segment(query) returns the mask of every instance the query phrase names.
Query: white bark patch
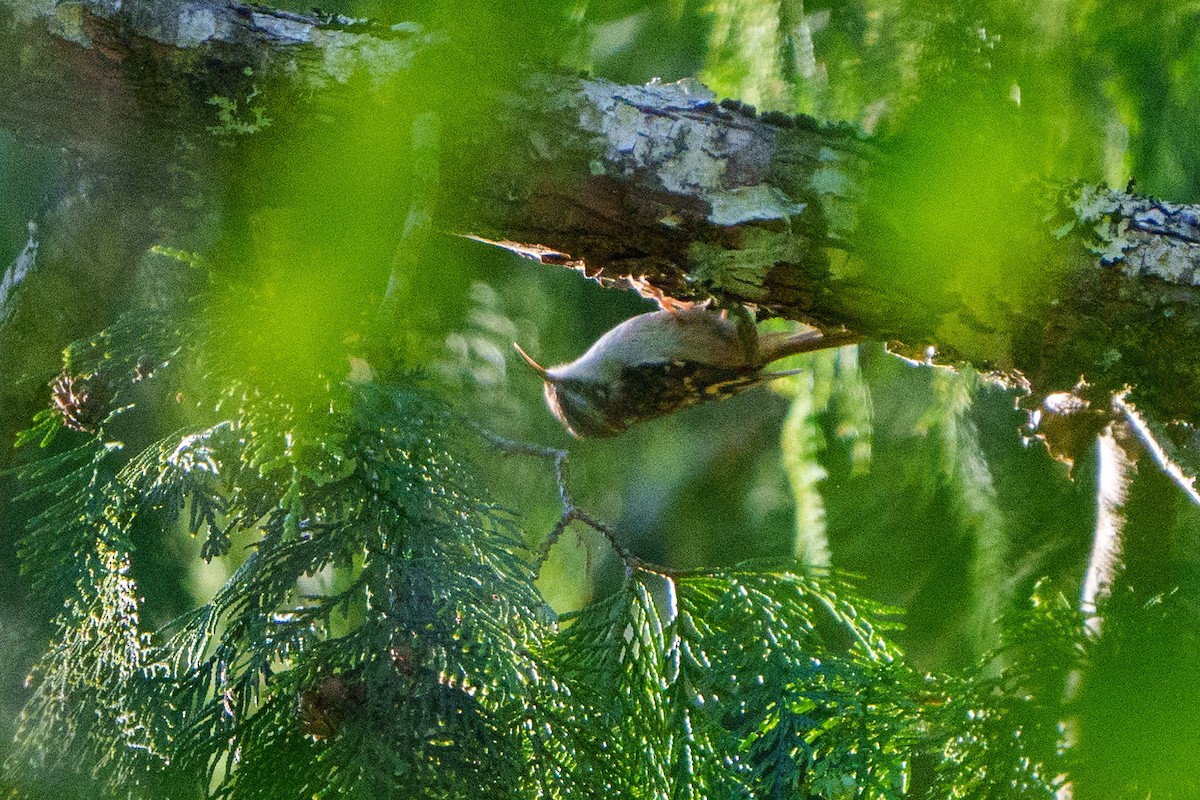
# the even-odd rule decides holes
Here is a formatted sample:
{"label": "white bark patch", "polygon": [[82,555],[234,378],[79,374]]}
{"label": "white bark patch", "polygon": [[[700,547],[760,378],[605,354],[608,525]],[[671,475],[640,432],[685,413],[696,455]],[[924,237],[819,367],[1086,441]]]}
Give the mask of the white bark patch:
{"label": "white bark patch", "polygon": [[12,296],[17,288],[25,279],[35,266],[38,247],[38,242],[35,237],[36,229],[35,224],[29,223],[29,239],[23,250],[9,266],[0,279],[0,326],[6,324],[12,315],[15,305],[12,300]]}
{"label": "white bark patch", "polygon": [[715,193],[710,196],[711,211],[708,219],[714,224],[724,226],[733,226],[747,222],[788,218],[805,210],[806,204],[793,202],[787,194],[777,188],[764,184],[759,184],[754,186],[737,188],[728,191]]}
{"label": "white bark patch", "polygon": [[302,20],[283,17],[279,15],[256,12],[252,12],[251,19],[253,28],[265,34],[279,43],[295,44],[311,42],[314,25]]}
{"label": "white bark patch", "polygon": [[713,92],[694,80],[623,88],[605,81],[583,81],[583,92],[589,103],[580,113],[580,127],[603,138],[605,173],[624,177],[649,175],[666,191],[706,200],[711,210],[708,219],[713,225],[730,226],[747,222],[786,219],[803,211],[806,204],[795,202],[781,190],[766,183],[775,146],[775,129],[737,112],[715,110]]}
{"label": "white bark patch", "polygon": [[1118,442],[1111,426],[1098,439],[1099,457],[1097,483],[1097,520],[1094,532],[1093,545],[1081,593],[1080,609],[1088,616],[1086,626],[1091,633],[1099,635],[1103,620],[1096,614],[1099,603],[1109,596],[1122,560],[1122,535],[1124,524],[1124,505],[1134,463]]}
{"label": "white bark patch", "polygon": [[200,5],[186,5],[180,11],[178,22],[179,26],[176,41],[177,46],[184,48],[192,48],[215,37],[218,29],[217,18],[210,8]]}
{"label": "white bark patch", "polygon": [[[1079,221],[1095,225],[1095,238],[1087,245],[1107,264],[1121,264],[1124,272],[1132,277],[1151,276],[1179,285],[1200,285],[1200,210],[1195,206],[1186,206],[1154,200],[1101,187],[1084,186],[1073,206]],[[1074,229],[1074,223],[1061,228],[1059,234],[1064,235]]]}
{"label": "white bark patch", "polygon": [[399,38],[382,39],[373,35],[315,29],[311,31],[312,42],[324,55],[322,78],[329,78],[344,85],[357,73],[364,72],[372,78],[373,87],[377,88],[387,82],[393,76],[409,68],[415,55],[427,45],[439,41],[437,36],[428,34],[417,24],[393,25],[391,31],[410,35]]}

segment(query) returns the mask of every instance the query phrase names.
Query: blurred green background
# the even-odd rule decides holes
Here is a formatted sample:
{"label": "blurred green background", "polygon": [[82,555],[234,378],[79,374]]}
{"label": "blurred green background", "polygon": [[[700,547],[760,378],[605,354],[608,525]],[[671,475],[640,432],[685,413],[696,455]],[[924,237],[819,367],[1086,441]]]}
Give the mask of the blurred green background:
{"label": "blurred green background", "polygon": [[[510,87],[528,70],[570,68],[625,83],[696,76],[724,98],[859,126],[885,147],[882,189],[909,239],[894,259],[914,280],[965,291],[1005,281],[996,236],[1012,219],[1011,190],[1047,178],[1104,181],[1179,202],[1200,202],[1200,3],[1076,0],[933,3],[898,0],[839,2],[723,0],[407,3],[350,0],[322,10],[397,22],[413,19],[448,38],[390,87],[364,87],[360,111],[316,125],[262,99],[270,124],[249,136],[232,135],[221,169],[180,156],[203,221],[186,233],[147,214],[94,234],[95,260],[61,257],[54,243],[81,208],[130,203],[129,185],[82,185],[78,164],[0,130],[0,250],[6,263],[25,246],[29,219],[44,224],[38,273],[24,286],[20,311],[0,333],[0,439],[8,441],[46,401],[62,348],[146,301],[147,283],[185,267],[144,250],[149,243],[200,251],[211,274],[214,308],[240,334],[212,342],[212,355],[298,391],[316,375],[344,375],[384,291],[409,206],[429,202],[453,218],[456,182],[507,146],[489,128],[488,91]],[[547,365],[572,359],[614,323],[650,307],[632,294],[603,290],[570,271],[536,265],[443,231],[406,257],[394,347],[455,407],[504,436],[571,449],[571,484],[579,504],[614,526],[637,556],[677,568],[796,556],[853,572],[864,595],[905,608],[907,628],[898,637],[918,669],[965,666],[996,641],[998,617],[1024,600],[1043,576],[1069,597],[1078,596],[1095,522],[1095,456],[1085,455],[1072,478],[1038,446],[1025,447],[1013,396],[972,372],[913,367],[873,343],[807,357],[811,372],[731,400],[641,425],[617,440],[573,442],[542,403],[540,382],[516,359],[513,340]],[[1140,614],[1151,600],[1168,597],[1179,624],[1143,629],[1136,648],[1153,656],[1153,670],[1134,668],[1115,644],[1106,668],[1125,676],[1121,688],[1087,695],[1105,768],[1156,771],[1197,765],[1162,742],[1194,729],[1195,685],[1174,667],[1193,662],[1195,614],[1200,516],[1174,488],[1146,468],[1136,478],[1127,512],[1136,543],[1114,613]],[[0,739],[21,704],[23,674],[46,640],[50,610],[31,597],[18,571],[16,550],[27,509],[6,472],[0,478]],[[157,530],[149,520],[133,567],[146,598],[145,621],[160,624],[208,595],[234,565],[229,558],[204,566],[183,530]],[[620,565],[595,533],[571,531],[553,552],[540,584],[556,610],[575,609],[618,581]],[[547,466],[479,452],[481,468],[503,503],[519,511],[532,544],[549,532],[560,511]],[[470,151],[413,148],[412,120],[433,109],[445,130],[476,130]],[[1146,746],[1111,747],[1102,730],[1125,719]],[[145,208],[189,202],[183,182],[133,204]],[[187,403],[162,408],[160,434],[188,421]],[[431,189],[422,179],[422,158],[436,158],[441,181]],[[1165,729],[1145,708],[1174,708]],[[0,468],[20,457],[3,446]]]}

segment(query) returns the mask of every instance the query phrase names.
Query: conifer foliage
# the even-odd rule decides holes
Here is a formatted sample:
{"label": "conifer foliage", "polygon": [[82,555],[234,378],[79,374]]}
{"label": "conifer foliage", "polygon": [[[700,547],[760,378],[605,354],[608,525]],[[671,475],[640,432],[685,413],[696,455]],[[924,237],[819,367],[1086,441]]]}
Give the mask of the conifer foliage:
{"label": "conifer foliage", "polygon": [[[38,666],[6,777],[14,797],[81,794],[140,797],[750,798],[1051,797],[1064,775],[1061,701],[1069,674],[1082,661],[1082,625],[1064,604],[1041,600],[1016,622],[1007,648],[964,676],[918,676],[887,637],[895,615],[862,599],[838,576],[806,574],[793,565],[765,564],[709,572],[669,573],[631,562],[619,591],[559,618],[540,597],[518,517],[491,502],[468,456],[475,434],[411,374],[364,381],[330,377],[302,390],[204,363],[207,330],[142,313],[69,350],[49,407],[24,435],[26,499],[42,504],[23,541],[24,566],[42,597],[63,602],[56,639]],[[200,556],[238,564],[208,602],[157,631],[144,629],[132,566],[135,520],[151,513],[160,525],[179,519],[201,540]],[[179,396],[198,411],[197,422],[159,441],[138,442],[137,416]]]}

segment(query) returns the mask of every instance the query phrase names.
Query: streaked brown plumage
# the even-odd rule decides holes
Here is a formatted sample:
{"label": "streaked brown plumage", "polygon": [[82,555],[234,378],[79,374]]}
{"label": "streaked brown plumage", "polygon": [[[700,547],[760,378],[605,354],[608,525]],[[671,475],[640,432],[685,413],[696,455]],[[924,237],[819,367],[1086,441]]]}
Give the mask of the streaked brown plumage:
{"label": "streaked brown plumage", "polygon": [[758,334],[750,320],[736,321],[726,313],[700,304],[638,315],[611,329],[575,361],[544,369],[517,345],[517,350],[544,381],[547,405],[573,436],[598,437],[618,435],[635,422],[662,416],[699,403],[729,397],[761,383],[796,372],[766,373],[765,366],[786,356],[846,344],[857,339],[848,334],[825,336],[812,327],[797,333]]}

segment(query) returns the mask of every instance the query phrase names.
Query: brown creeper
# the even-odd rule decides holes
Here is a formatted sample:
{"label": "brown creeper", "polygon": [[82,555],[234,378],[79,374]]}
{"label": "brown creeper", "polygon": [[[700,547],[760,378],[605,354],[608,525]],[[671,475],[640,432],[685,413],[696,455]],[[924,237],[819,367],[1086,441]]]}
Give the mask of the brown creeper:
{"label": "brown creeper", "polygon": [[677,305],[631,318],[611,329],[575,361],[545,369],[514,344],[519,353],[544,380],[547,405],[572,435],[579,437],[617,436],[635,422],[662,416],[699,403],[729,397],[764,382],[797,372],[764,373],[765,366],[786,356],[846,344],[858,339],[849,333],[824,336],[813,327],[798,333],[770,333],[759,336],[747,312],[731,320],[729,313],[698,305]]}

